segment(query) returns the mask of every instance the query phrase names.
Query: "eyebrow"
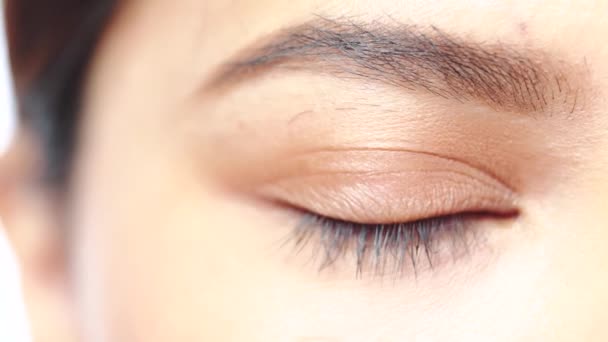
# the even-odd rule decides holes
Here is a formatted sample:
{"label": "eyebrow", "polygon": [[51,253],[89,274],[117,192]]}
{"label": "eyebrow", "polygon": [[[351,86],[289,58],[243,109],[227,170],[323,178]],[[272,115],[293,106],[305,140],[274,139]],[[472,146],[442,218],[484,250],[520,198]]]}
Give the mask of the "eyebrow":
{"label": "eyebrow", "polygon": [[585,82],[581,80],[588,70],[585,60],[584,68],[555,59],[548,53],[528,48],[517,49],[513,46],[500,43],[481,43],[452,36],[435,27],[423,28],[395,23],[360,23],[350,20],[319,17],[304,24],[282,30],[238,53],[236,57],[221,66],[204,88],[208,91],[217,91],[277,69],[308,70],[343,78],[351,78],[391,85],[413,92],[420,91],[460,102],[476,101],[498,110],[530,113],[559,110],[571,113],[583,106]]}

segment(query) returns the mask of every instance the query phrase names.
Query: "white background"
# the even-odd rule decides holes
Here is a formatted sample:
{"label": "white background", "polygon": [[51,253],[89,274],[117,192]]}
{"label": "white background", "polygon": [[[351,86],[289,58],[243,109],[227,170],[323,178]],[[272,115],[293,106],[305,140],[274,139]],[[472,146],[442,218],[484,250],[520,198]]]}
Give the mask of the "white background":
{"label": "white background", "polygon": [[[5,342],[26,342],[30,340],[27,332],[27,328],[18,277],[18,271],[14,256],[8,245],[4,232],[0,225],[0,341]],[[0,153],[4,151],[11,137],[14,125],[14,101],[13,101],[7,55],[6,42],[4,31],[4,21],[2,10],[4,1],[0,0],[0,25],[2,28],[0,31]]]}

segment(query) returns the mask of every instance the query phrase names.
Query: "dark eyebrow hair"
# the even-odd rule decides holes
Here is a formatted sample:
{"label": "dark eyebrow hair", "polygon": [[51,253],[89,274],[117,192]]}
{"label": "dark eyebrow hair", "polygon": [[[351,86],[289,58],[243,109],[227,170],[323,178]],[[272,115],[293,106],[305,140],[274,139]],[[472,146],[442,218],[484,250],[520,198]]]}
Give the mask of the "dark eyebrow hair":
{"label": "dark eyebrow hair", "polygon": [[424,28],[403,24],[361,23],[346,19],[329,19],[320,17],[307,23],[283,30],[240,52],[237,57],[220,67],[218,71],[205,86],[206,91],[218,91],[243,80],[257,76],[276,68],[303,70],[308,69],[340,77],[370,80],[403,88],[412,91],[421,91],[445,98],[460,101],[477,101],[496,109],[519,112],[537,112],[557,109],[571,113],[583,105],[583,93],[581,89],[587,82],[581,81],[584,69],[552,58],[549,54],[527,48],[518,50],[509,45],[498,43],[478,43],[454,37],[434,27]]}

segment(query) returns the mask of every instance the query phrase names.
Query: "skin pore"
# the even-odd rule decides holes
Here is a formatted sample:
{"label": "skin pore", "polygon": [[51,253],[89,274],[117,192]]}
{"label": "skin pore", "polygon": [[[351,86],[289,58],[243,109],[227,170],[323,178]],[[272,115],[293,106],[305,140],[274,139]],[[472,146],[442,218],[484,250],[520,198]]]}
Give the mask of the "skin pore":
{"label": "skin pore", "polygon": [[[97,50],[84,91],[81,125],[68,194],[59,201],[45,190],[29,187],[24,179],[3,214],[22,260],[30,310],[35,331],[41,341],[604,341],[608,335],[603,323],[608,312],[607,232],[608,154],[608,49],[602,41],[608,33],[608,3],[596,1],[527,1],[257,0],[132,0],[121,3]],[[25,136],[12,155],[25,155],[36,150]],[[39,266],[50,255],[61,255],[52,268]],[[19,169],[35,173],[36,163]]]}

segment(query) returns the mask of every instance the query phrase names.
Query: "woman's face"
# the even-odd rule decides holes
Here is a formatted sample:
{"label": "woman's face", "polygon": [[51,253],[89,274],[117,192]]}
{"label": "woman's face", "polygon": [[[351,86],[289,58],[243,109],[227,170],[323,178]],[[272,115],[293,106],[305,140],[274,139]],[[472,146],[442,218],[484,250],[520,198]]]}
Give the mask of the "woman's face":
{"label": "woman's face", "polygon": [[608,49],[608,1],[411,1],[271,0],[199,1],[133,0],[123,3],[100,44],[87,85],[79,145],[65,224],[70,230],[70,293],[83,336],[98,341],[606,341],[608,309]]}

